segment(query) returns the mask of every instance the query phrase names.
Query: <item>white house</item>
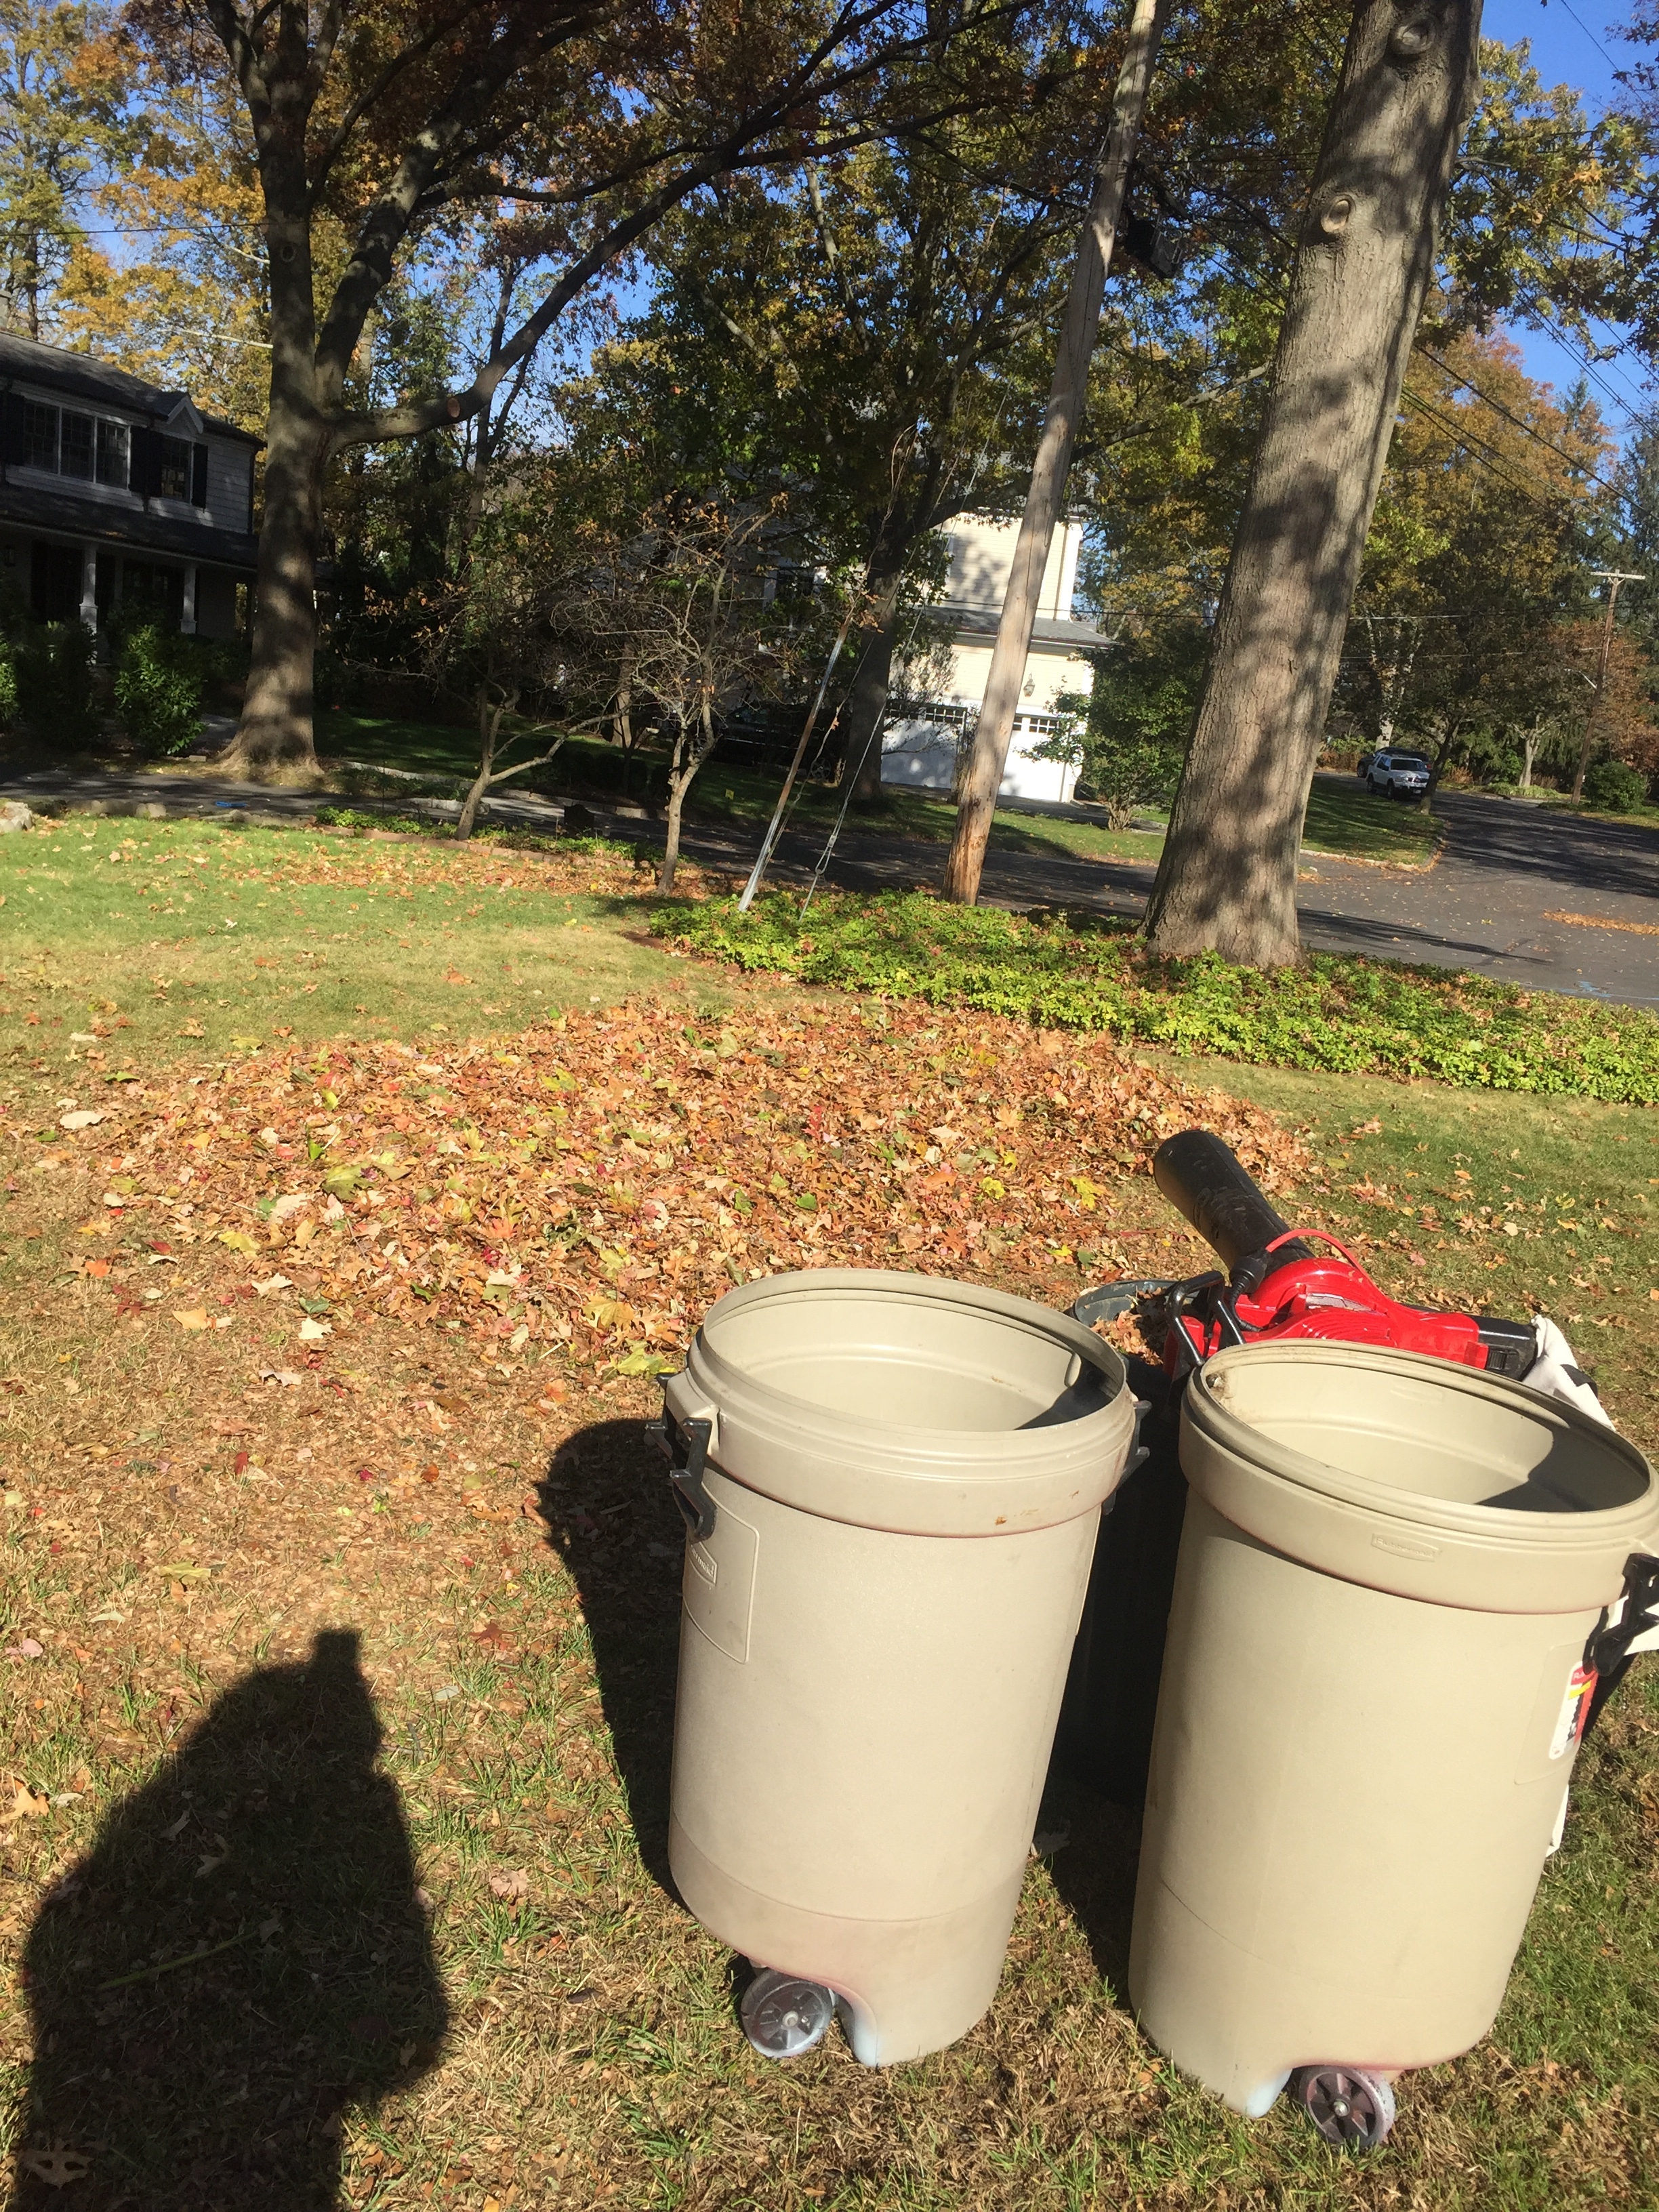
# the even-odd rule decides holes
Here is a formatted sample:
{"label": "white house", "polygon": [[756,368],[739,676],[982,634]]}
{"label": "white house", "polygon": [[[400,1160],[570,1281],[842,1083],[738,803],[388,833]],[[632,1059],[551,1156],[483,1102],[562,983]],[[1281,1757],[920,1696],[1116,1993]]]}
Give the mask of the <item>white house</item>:
{"label": "white house", "polygon": [[[894,720],[884,729],[882,779],[886,785],[949,791],[954,785],[959,748],[971,733],[984,696],[1000,613],[1018,533],[1018,522],[961,515],[945,532],[950,562],[944,599],[933,611],[952,623],[951,689],[917,715]],[[1050,800],[1069,800],[1079,772],[1059,762],[1033,758],[1031,750],[1062,724],[1054,703],[1062,693],[1089,693],[1094,672],[1082,653],[1109,645],[1111,638],[1071,613],[1084,530],[1079,522],[1065,522],[1056,529],[1041,586],[1033,636],[1001,787],[1003,796]]]}

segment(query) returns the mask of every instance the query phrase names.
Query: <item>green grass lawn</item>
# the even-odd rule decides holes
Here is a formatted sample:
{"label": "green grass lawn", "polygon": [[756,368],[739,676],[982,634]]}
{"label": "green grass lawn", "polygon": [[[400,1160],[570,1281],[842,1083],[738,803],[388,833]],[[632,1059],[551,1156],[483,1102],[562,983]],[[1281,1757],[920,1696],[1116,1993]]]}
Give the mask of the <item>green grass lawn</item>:
{"label": "green grass lawn", "polygon": [[159,1051],[224,1054],[289,1035],[301,1041],[350,1034],[396,1036],[514,1029],[571,1004],[611,1003],[634,989],[681,988],[709,1003],[731,995],[713,978],[623,936],[614,924],[618,900],[650,881],[623,848],[519,850],[488,841],[459,848],[431,838],[70,817],[49,831],[1,840],[0,1053],[113,1075]]}
{"label": "green grass lawn", "polygon": [[[512,1340],[492,1243],[540,1237],[540,1222],[473,1215],[495,1152],[520,1189],[537,1172],[507,1096],[609,1116],[617,1170],[676,1177],[702,1206],[701,1176],[652,1162],[665,1130],[690,1127],[617,1025],[609,1077],[583,1088],[557,1071],[568,1036],[528,1023],[635,996],[667,1003],[714,1128],[757,1113],[756,1158],[812,1139],[785,1097],[813,1024],[857,1000],[690,963],[639,941],[655,900],[627,854],[197,825],[77,821],[1,842],[0,1494],[0,2151],[16,2148],[24,2112],[109,2093],[109,2129],[56,2147],[60,2177],[91,2160],[80,2188],[23,2181],[16,2203],[216,2205],[685,2212],[1569,2212],[1659,2201],[1659,1662],[1642,1660],[1591,1743],[1496,2027],[1472,2053],[1407,2078],[1393,2144],[1367,2161],[1333,2155],[1283,2104],[1260,2124],[1226,2115],[1142,2041],[1125,2008],[1119,1950],[1135,1838],[1121,1814],[1084,1806],[1059,1856],[1031,1867],[997,2004],[972,2036],[917,2064],[865,2075],[838,2042],[787,2068],[757,2060],[733,2026],[728,1954],[673,1904],[651,1856],[677,1616],[677,1522],[643,1435],[649,1389]],[[1659,1124],[1650,1109],[1243,1064],[1140,1047],[1164,1073],[1250,1098],[1303,1134],[1307,1167],[1280,1209],[1346,1237],[1396,1296],[1556,1314],[1626,1432],[1659,1446]],[[368,1199],[264,1224],[266,1116],[352,1152],[377,1116],[375,1176],[450,1175],[447,1304],[368,1317],[365,1283],[397,1246]],[[558,1233],[605,1278],[628,1268],[690,1328],[703,1293],[690,1224],[650,1263],[583,1207]],[[1144,1172],[1097,1188],[1099,1234],[1149,1272],[1191,1267],[1200,1255]],[[1060,1237],[1027,1293],[1061,1304],[1097,1276]],[[79,1137],[60,1129],[67,1101],[108,1117]],[[246,1158],[249,1201],[230,1212],[228,1162]],[[1119,1108],[1072,1097],[1079,1133]],[[428,1062],[376,1050],[392,1036],[427,1046]]]}
{"label": "green grass lawn", "polygon": [[1304,830],[1304,853],[1420,866],[1433,856],[1438,831],[1432,817],[1413,806],[1370,794],[1354,779],[1344,779],[1316,775],[1310,791]]}

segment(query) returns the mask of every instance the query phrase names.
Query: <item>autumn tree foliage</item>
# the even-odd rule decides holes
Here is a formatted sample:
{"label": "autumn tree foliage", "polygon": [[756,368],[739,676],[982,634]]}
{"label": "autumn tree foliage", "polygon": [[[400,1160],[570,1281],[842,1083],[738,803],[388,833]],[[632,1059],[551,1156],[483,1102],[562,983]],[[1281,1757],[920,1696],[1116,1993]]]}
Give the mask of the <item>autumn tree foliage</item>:
{"label": "autumn tree foliage", "polygon": [[70,0],[43,5],[37,0],[0,0],[0,325],[38,339],[57,334],[56,300],[66,275],[78,260],[88,258],[93,192],[98,181],[126,157],[131,136],[121,57],[101,8]]}
{"label": "autumn tree foliage", "polygon": [[[599,275],[646,238],[663,215],[718,179],[918,123],[969,96],[952,57],[960,43],[977,66],[994,66],[995,41],[972,7],[943,9],[912,0],[763,0],[740,9],[686,10],[660,0],[462,0],[437,11],[402,0],[241,5],[241,0],[136,0],[127,19],[158,64],[181,76],[231,82],[256,152],[269,292],[270,380],[252,667],[232,763],[246,773],[279,776],[311,771],[316,571],[326,467],[343,449],[437,430],[476,414]],[[349,374],[369,314],[420,242],[483,209],[540,210],[552,218],[544,276],[529,307],[463,388],[409,393],[389,405],[354,405]]]}
{"label": "autumn tree foliage", "polygon": [[1443,766],[1476,732],[1492,738],[1536,723],[1540,729],[1575,713],[1584,687],[1563,671],[1559,627],[1589,611],[1596,546],[1609,521],[1616,464],[1613,443],[1591,400],[1582,396],[1565,404],[1524,373],[1516,348],[1501,337],[1424,335],[1411,358],[1346,640],[1336,707],[1372,743],[1417,742]]}

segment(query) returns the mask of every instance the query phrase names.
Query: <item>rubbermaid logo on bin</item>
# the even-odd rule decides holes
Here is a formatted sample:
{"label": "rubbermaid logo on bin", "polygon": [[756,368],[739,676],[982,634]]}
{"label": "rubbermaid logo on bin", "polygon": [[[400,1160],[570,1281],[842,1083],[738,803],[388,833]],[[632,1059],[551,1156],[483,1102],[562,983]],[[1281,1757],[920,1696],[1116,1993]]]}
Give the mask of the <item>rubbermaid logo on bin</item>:
{"label": "rubbermaid logo on bin", "polygon": [[1370,1540],[1372,1547],[1390,1554],[1406,1559],[1427,1561],[1440,1556],[1441,1547],[1437,1545],[1405,1538],[1374,1534]]}

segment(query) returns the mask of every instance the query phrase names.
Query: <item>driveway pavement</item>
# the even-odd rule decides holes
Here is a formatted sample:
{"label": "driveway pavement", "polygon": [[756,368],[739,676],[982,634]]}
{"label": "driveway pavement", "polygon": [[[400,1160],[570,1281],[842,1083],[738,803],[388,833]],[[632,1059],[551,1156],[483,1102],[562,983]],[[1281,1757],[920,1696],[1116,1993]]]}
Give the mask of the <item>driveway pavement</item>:
{"label": "driveway pavement", "polygon": [[[1443,793],[1436,802],[1447,831],[1441,857],[1431,869],[1413,870],[1306,856],[1298,898],[1305,942],[1317,949],[1474,970],[1522,985],[1637,1005],[1659,1005],[1659,831],[1562,814],[1524,803]],[[235,784],[210,775],[46,772],[0,781],[0,796],[22,799],[38,809],[152,810],[219,817],[240,811],[262,820],[307,818],[322,795]],[[982,882],[987,902],[1021,908],[1048,904],[1138,916],[1152,884],[1152,864],[1004,852],[992,848]],[[855,830],[842,836],[829,879],[851,888],[933,887],[941,878],[946,848]],[[683,842],[688,855],[736,872],[747,872],[758,840],[748,830],[689,822]],[[804,884],[823,848],[823,831],[787,835],[775,864],[778,880]],[[604,831],[659,844],[662,826],[640,811],[589,805]],[[491,803],[495,817],[553,828],[564,813],[558,803],[504,796]],[[410,800],[345,799],[355,809],[410,812]],[[424,801],[421,811],[453,816],[455,805]]]}

